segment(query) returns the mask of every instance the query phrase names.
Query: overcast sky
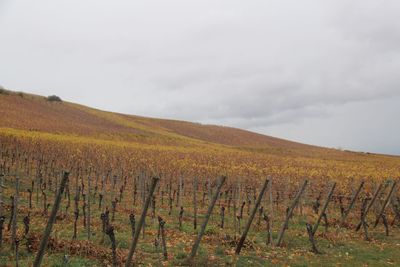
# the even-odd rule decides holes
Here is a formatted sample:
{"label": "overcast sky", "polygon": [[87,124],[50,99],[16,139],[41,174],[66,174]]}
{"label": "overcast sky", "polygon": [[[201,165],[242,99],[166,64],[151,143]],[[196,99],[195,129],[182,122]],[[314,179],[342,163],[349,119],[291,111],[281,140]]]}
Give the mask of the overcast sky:
{"label": "overcast sky", "polygon": [[287,1],[181,0],[140,1],[66,0],[0,0],[0,84],[6,88],[45,95],[55,94],[64,99],[107,110],[147,116],[178,119],[239,127],[270,135],[311,144],[362,151],[400,154],[400,0],[343,0]]}

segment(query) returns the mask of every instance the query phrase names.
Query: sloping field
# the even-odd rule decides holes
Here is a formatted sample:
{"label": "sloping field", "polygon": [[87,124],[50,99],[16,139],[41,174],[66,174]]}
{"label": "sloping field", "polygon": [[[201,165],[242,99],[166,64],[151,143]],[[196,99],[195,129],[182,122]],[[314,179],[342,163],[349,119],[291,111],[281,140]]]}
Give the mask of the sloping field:
{"label": "sloping field", "polygon": [[86,146],[95,145],[106,153],[111,154],[109,147],[116,148],[129,148],[136,152],[141,151],[141,160],[148,158],[155,158],[157,153],[164,156],[153,161],[156,166],[158,161],[175,166],[190,166],[194,169],[213,169],[215,174],[220,171],[237,175],[246,173],[255,177],[268,173],[280,176],[332,178],[337,180],[359,178],[380,178],[396,176],[399,172],[400,157],[343,151],[302,144],[234,128],[172,120],[166,120],[107,112],[72,103],[48,101],[46,97],[5,91],[0,96],[0,133],[9,136],[31,138],[43,142],[56,142],[68,147],[71,142]]}
{"label": "sloping field", "polygon": [[207,145],[220,145],[260,152],[289,154],[294,154],[306,156],[335,156],[345,157],[350,154],[338,150],[306,145],[235,128],[182,121],[150,118],[107,112],[68,102],[50,102],[44,97],[29,94],[3,93],[0,97],[0,127],[30,131],[34,131],[67,135],[84,136],[107,140],[127,141],[180,146]]}

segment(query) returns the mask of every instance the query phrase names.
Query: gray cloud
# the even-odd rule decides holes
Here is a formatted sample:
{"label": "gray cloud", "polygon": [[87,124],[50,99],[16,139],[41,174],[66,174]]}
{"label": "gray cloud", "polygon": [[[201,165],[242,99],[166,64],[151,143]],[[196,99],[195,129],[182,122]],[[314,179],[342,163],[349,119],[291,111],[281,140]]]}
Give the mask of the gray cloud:
{"label": "gray cloud", "polygon": [[[398,73],[400,66],[400,22],[397,18],[400,3],[394,0],[318,1],[207,1],[97,1],[15,1],[2,1],[6,7],[0,15],[0,50],[0,83],[9,88],[45,94],[58,94],[67,99],[105,109],[148,116],[182,119],[241,127],[296,140],[328,146],[339,146],[360,150],[372,149],[379,152],[400,153],[400,145],[393,141],[399,127],[392,123],[382,124],[395,118],[396,113],[389,112],[400,96]],[[375,131],[382,126],[392,136],[383,140],[376,135],[366,135],[362,142],[350,142],[346,133],[361,129]],[[360,118],[371,112],[370,106],[375,107],[373,117],[380,122],[369,121],[366,127]],[[322,132],[329,126],[335,128],[330,137]]]}

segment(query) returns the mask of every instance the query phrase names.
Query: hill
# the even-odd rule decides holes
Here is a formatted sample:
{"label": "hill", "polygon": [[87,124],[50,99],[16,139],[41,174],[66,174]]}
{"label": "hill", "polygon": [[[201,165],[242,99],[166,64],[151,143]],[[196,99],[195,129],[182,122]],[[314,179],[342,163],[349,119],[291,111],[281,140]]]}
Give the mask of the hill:
{"label": "hill", "polygon": [[9,92],[0,94],[0,128],[9,128],[27,131],[34,131],[67,135],[75,135],[107,140],[116,140],[130,142],[140,142],[152,144],[183,146],[204,145],[220,145],[262,152],[268,152],[295,153],[303,155],[310,155],[314,153],[322,153],[341,154],[341,151],[297,143],[236,128],[188,122],[184,121],[149,118],[103,111],[81,105],[68,102],[49,101],[44,97],[30,94]]}
{"label": "hill", "polygon": [[[298,143],[235,128],[173,120],[150,118],[104,111],[73,103],[62,101],[49,101],[46,97],[2,90],[0,96],[0,136],[34,139],[43,143],[54,142],[70,149],[70,142],[86,146],[83,150],[93,150],[93,145],[99,146],[102,153],[110,154],[109,144],[114,148],[130,148],[141,161],[152,160],[155,167],[162,165],[166,169],[186,169],[189,165],[194,172],[211,172],[215,175],[222,172],[229,173],[236,176],[240,173],[256,177],[266,173],[280,176],[329,178],[342,180],[354,177],[380,177],[397,176],[400,157],[337,150]],[[97,156],[93,155],[91,160],[95,161]],[[157,153],[163,157],[157,157]]]}

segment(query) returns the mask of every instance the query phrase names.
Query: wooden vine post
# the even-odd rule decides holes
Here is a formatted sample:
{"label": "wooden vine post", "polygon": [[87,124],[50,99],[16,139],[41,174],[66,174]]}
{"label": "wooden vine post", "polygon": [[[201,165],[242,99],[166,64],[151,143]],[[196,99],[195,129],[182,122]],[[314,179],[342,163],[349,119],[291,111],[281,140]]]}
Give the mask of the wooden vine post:
{"label": "wooden vine post", "polygon": [[12,222],[12,226],[11,231],[12,229],[11,238],[11,242],[12,242],[11,246],[14,250],[15,248],[15,247],[17,239],[16,234],[17,236],[17,218],[18,208],[19,188],[19,177],[17,173],[15,181],[15,194],[12,200],[13,200],[12,211],[12,219],[11,217]]}
{"label": "wooden vine post", "polygon": [[197,229],[197,198],[196,198],[198,187],[198,180],[197,176],[194,177],[193,190],[193,212],[194,216],[193,225],[194,229]]}
{"label": "wooden vine post", "polygon": [[385,210],[388,205],[391,198],[395,189],[397,183],[394,181],[391,188],[389,193],[386,198],[384,204],[381,209],[377,218],[374,224],[374,229],[377,226],[381,217],[385,219],[383,216]]}
{"label": "wooden vine post", "polygon": [[87,237],[89,241],[91,237],[91,226],[90,228],[91,222],[91,173],[89,173],[88,180],[88,186],[87,199],[88,207],[87,224]]}
{"label": "wooden vine post", "polygon": [[293,213],[293,212],[299,201],[301,196],[303,193],[308,183],[308,182],[306,179],[298,192],[289,209],[286,215],[286,218],[283,224],[282,225],[281,230],[280,230],[276,244],[277,246],[281,246],[283,239],[283,238],[285,231],[288,227],[288,223]]}
{"label": "wooden vine post", "polygon": [[3,227],[6,218],[5,217],[4,215],[0,215],[0,251],[2,247],[3,232],[4,226]]}
{"label": "wooden vine post", "polygon": [[238,255],[238,253],[239,255],[241,250],[249,230],[252,222],[257,211],[264,194],[269,182],[269,179],[266,179],[262,188],[260,192],[256,202],[254,206],[250,216],[247,222],[244,230],[237,246],[236,249],[235,253]]}
{"label": "wooden vine post", "polygon": [[360,229],[362,225],[365,220],[368,213],[368,212],[374,203],[377,198],[378,195],[382,188],[383,184],[383,181],[382,184],[381,182],[375,192],[371,201],[366,208],[362,215],[360,219],[360,221],[356,228],[356,231],[360,230]]}
{"label": "wooden vine post", "polygon": [[392,227],[394,225],[396,221],[400,222],[400,212],[399,205],[400,203],[398,201],[397,202],[393,196],[391,199],[391,205],[394,215],[395,215],[391,223]]}
{"label": "wooden vine post", "polygon": [[312,246],[312,252],[317,253],[315,254],[320,254],[320,251],[317,249],[314,237],[319,225],[322,218],[325,217],[326,219],[326,210],[331,199],[335,188],[336,187],[336,183],[333,183],[333,184],[329,192],[322,209],[316,222],[313,227],[308,222],[306,225],[307,232],[309,237],[309,240]]}
{"label": "wooden vine post", "polygon": [[339,224],[339,226],[338,230],[342,227],[349,214],[353,207],[363,187],[365,182],[363,181],[362,181],[359,186],[351,201],[349,206],[345,211],[343,215]]}
{"label": "wooden vine post", "polygon": [[126,267],[130,267],[132,264],[132,258],[139,238],[140,232],[143,226],[147,212],[148,209],[151,201],[157,184],[159,180],[159,178],[157,177],[153,177],[152,182],[149,193],[145,202],[143,206],[143,209],[137,226],[135,230],[135,234],[132,242],[130,248],[129,252],[128,257],[125,264]]}
{"label": "wooden vine post", "polygon": [[306,222],[306,227],[310,242],[311,242],[312,248],[312,252],[316,254],[320,254],[320,251],[317,249],[314,237],[313,230],[313,226],[311,224],[307,223]]}
{"label": "wooden vine post", "polygon": [[332,198],[333,193],[336,186],[336,182],[334,182],[330,190],[327,198],[325,202],[322,210],[313,228],[313,232],[312,230],[313,235],[315,234],[319,226],[321,220],[325,213],[331,198]]}
{"label": "wooden vine post", "polygon": [[2,196],[3,188],[3,181],[4,175],[0,170],[0,250],[2,246],[3,232],[3,227],[6,218],[3,214],[3,200]]}
{"label": "wooden vine post", "polygon": [[368,226],[365,220],[365,216],[364,215],[368,204],[369,198],[364,198],[362,203],[361,210],[361,214],[360,218],[362,227],[363,227],[364,233],[364,239],[365,241],[369,241],[370,240],[368,236]]}
{"label": "wooden vine post", "polygon": [[196,254],[201,241],[202,237],[203,236],[209,219],[213,210],[215,204],[219,195],[219,193],[226,179],[226,177],[225,176],[221,176],[216,190],[214,193],[213,197],[208,208],[208,210],[197,237],[193,246],[190,254],[188,258],[188,263],[192,262]]}
{"label": "wooden vine post", "polygon": [[41,265],[41,263],[45,250],[47,246],[48,242],[54,222],[55,222],[56,217],[60,204],[62,195],[67,181],[69,176],[69,172],[64,172],[64,173],[60,186],[59,190],[58,190],[54,205],[49,219],[43,236],[40,243],[39,249],[34,261],[33,266],[33,267],[37,267]]}
{"label": "wooden vine post", "polygon": [[274,216],[273,209],[273,200],[272,189],[273,191],[272,184],[272,177],[270,177],[269,188],[268,197],[269,195],[269,206],[270,204],[269,211],[270,213],[268,217],[268,234],[269,238],[268,240],[270,245],[273,246],[274,246],[273,238],[272,233],[273,220]]}
{"label": "wooden vine post", "polygon": [[0,172],[0,218],[3,214],[3,189],[4,185],[3,184],[3,180],[4,174]]}

